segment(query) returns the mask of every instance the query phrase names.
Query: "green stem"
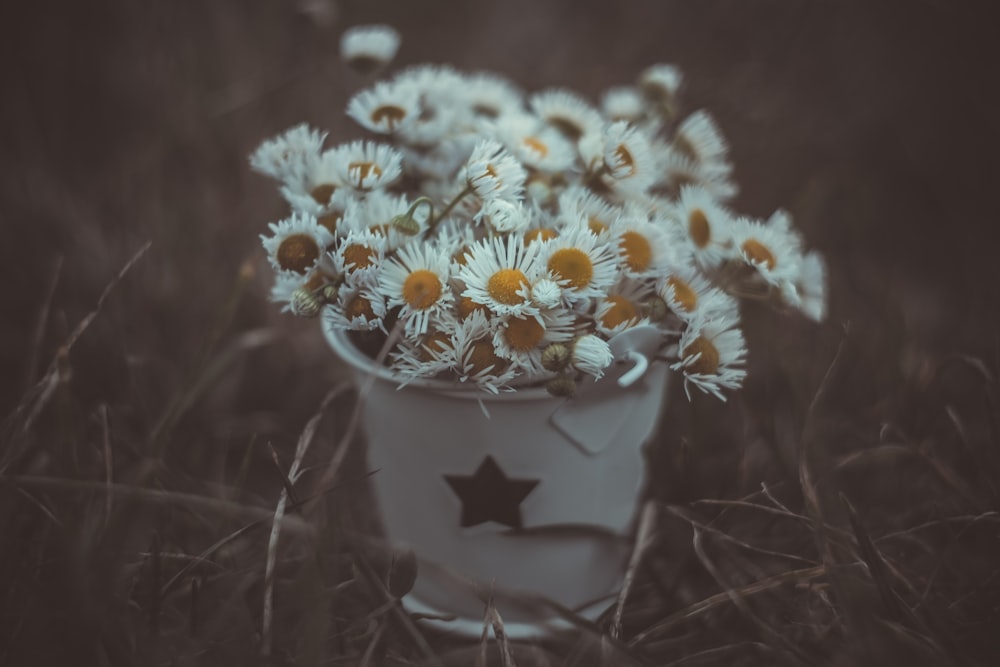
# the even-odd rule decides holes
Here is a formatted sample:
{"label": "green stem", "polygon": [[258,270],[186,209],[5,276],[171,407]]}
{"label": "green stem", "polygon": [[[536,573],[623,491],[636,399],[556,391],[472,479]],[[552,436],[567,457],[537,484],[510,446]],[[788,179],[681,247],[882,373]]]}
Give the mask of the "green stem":
{"label": "green stem", "polygon": [[433,229],[439,221],[445,218],[462,199],[473,192],[473,186],[469,183],[452,201],[448,203],[446,207],[442,210],[440,214],[432,218],[428,226],[429,229]]}

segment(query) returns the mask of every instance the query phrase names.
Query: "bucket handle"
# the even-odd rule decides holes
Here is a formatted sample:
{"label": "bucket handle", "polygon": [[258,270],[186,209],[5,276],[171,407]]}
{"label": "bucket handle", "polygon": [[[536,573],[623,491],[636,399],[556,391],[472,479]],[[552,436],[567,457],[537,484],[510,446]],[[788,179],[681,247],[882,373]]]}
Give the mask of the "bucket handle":
{"label": "bucket handle", "polygon": [[617,383],[620,387],[625,388],[629,387],[641,378],[647,371],[649,364],[648,358],[644,355],[634,350],[630,350],[625,353],[624,363],[630,362],[634,365],[617,379]]}

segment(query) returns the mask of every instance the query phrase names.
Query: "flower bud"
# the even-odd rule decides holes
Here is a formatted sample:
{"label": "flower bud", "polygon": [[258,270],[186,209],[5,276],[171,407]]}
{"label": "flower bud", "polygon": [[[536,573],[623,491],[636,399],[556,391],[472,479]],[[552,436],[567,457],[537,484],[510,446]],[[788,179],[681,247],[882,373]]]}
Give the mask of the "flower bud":
{"label": "flower bud", "polygon": [[322,301],[313,291],[300,287],[293,292],[290,299],[290,308],[292,313],[297,316],[308,318],[317,317],[323,305]]}
{"label": "flower bud", "polygon": [[557,372],[564,370],[569,364],[571,356],[571,352],[568,346],[562,343],[551,343],[542,351],[541,362],[543,367],[547,370]]}
{"label": "flower bud", "polygon": [[546,385],[546,389],[551,395],[559,397],[568,397],[572,396],[576,388],[576,382],[571,376],[561,375],[548,381]]}
{"label": "flower bud", "polygon": [[613,362],[614,357],[607,342],[596,335],[588,334],[577,339],[574,344],[572,354],[572,365],[578,370],[598,378],[602,377],[604,370]]}

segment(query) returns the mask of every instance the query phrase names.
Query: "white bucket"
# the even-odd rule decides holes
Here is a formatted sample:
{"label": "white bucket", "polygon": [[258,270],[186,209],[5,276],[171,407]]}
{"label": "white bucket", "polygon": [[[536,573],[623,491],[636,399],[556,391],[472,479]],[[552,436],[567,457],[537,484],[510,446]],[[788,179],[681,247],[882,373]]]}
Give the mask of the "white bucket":
{"label": "white bucket", "polygon": [[[655,430],[666,385],[667,364],[654,363],[631,385],[622,389],[617,381],[631,369],[625,364],[612,365],[605,377],[570,399],[552,397],[541,387],[493,395],[466,384],[418,379],[399,389],[399,378],[357,350],[343,332],[323,328],[335,353],[353,367],[358,386],[371,385],[364,399],[362,425],[367,439],[367,459],[379,513],[388,541],[414,549],[419,561],[416,584],[403,601],[410,611],[455,616],[444,628],[479,635],[486,602],[491,592],[510,636],[537,634],[564,625],[557,611],[537,601],[540,596],[592,619],[614,602],[630,549],[629,532],[643,478],[642,446]],[[494,490],[487,499],[473,497],[481,489]],[[622,358],[622,345],[611,347]]]}

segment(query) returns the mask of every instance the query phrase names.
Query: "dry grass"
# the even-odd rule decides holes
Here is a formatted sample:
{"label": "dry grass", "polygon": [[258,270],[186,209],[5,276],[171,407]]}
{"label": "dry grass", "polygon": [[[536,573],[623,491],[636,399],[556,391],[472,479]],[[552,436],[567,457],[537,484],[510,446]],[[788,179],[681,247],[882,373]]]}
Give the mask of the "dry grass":
{"label": "dry grass", "polygon": [[[14,29],[5,42],[0,207],[4,223],[0,393],[0,665],[151,665],[268,664],[769,665],[990,664],[1000,652],[1000,409],[996,263],[983,233],[996,219],[990,170],[1000,126],[982,102],[996,56],[988,21],[976,3],[895,3],[575,2],[331,2],[332,23],[308,17],[289,2],[146,3],[105,1],[3,8],[0,23]],[[403,63],[433,61],[500,71],[530,89],[564,84],[592,97],[657,61],[678,62],[689,75],[688,100],[713,110],[733,144],[743,212],[761,215],[785,205],[831,265],[832,318],[822,327],[748,307],[752,380],[731,402],[673,400],[649,456],[648,510],[627,589],[599,622],[540,643],[501,642],[503,609],[485,608],[484,640],[465,643],[421,627],[397,603],[410,575],[408,558],[362,539],[372,528],[361,448],[349,432],[354,395],[332,392],[346,377],[311,324],[291,321],[266,302],[267,278],[256,235],[283,211],[271,185],[248,171],[245,155],[263,138],[303,120],[354,136],[341,110],[356,85],[336,61],[337,35],[345,24],[388,21],[404,33]]]}

